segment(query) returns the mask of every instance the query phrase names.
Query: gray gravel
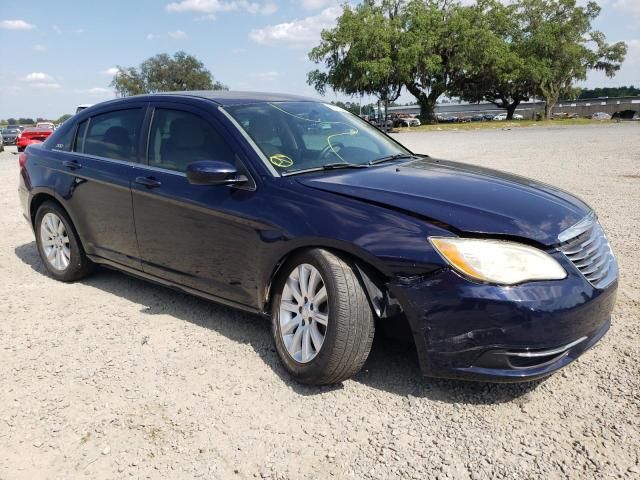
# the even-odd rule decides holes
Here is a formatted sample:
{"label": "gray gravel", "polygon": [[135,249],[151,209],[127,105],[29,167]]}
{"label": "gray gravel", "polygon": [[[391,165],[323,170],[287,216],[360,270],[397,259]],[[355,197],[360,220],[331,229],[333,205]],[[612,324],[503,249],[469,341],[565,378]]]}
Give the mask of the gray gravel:
{"label": "gray gravel", "polygon": [[337,387],[309,388],[291,382],[279,364],[264,320],[104,269],[75,285],[59,284],[45,275],[29,228],[21,216],[16,191],[18,172],[17,155],[0,153],[0,479],[68,478],[270,478],[274,479],[375,478],[640,478],[640,375],[638,366],[640,326],[640,124],[616,124],[597,127],[529,128],[491,131],[408,133],[397,136],[417,151],[511,171],[563,187],[581,196],[597,210],[620,260],[621,284],[611,332],[592,350],[562,372],[542,382],[520,385],[487,385],[420,378],[414,352],[404,345],[377,338],[369,361],[357,377]]}

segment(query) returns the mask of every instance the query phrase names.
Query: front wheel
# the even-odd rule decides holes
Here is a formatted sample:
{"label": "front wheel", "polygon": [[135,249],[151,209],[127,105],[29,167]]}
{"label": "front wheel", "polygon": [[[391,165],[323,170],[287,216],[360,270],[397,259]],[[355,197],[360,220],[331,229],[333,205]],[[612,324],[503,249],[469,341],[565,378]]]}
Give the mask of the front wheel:
{"label": "front wheel", "polygon": [[286,370],[297,380],[303,383],[320,385],[338,383],[356,374],[365,362],[370,351],[374,334],[374,320],[367,298],[357,276],[349,265],[328,251],[315,249],[294,255],[282,269],[283,273],[276,283],[272,305],[272,330],[277,352]]}

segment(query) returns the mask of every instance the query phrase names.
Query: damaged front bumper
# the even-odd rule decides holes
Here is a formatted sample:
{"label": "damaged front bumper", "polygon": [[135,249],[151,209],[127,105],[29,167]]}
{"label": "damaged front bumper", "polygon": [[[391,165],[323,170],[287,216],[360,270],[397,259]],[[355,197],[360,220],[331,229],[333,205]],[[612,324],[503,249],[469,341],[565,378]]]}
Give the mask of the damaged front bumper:
{"label": "damaged front bumper", "polygon": [[422,371],[427,376],[493,381],[527,381],[546,376],[567,365],[596,343],[608,331],[617,289],[617,280],[604,290],[595,289],[577,272],[570,273],[566,279],[559,281],[532,282],[510,287],[474,283],[449,270],[443,270],[430,277],[394,282],[388,285],[389,291],[399,302],[412,330]]}

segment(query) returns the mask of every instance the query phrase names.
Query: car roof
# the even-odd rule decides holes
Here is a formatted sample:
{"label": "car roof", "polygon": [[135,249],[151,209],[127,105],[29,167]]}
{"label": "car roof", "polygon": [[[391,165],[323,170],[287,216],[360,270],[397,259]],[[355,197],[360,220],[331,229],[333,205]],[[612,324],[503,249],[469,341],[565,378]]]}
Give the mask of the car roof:
{"label": "car roof", "polygon": [[202,91],[189,91],[167,92],[152,94],[161,96],[166,95],[178,96],[197,97],[210,100],[222,106],[254,103],[271,102],[304,101],[311,102],[319,101],[318,99],[288,94],[260,92],[229,91],[213,90],[204,90]]}
{"label": "car roof", "polygon": [[126,102],[148,101],[160,97],[169,97],[198,98],[208,100],[220,106],[226,106],[270,102],[323,102],[323,100],[295,95],[273,93],[232,91],[203,90],[205,91],[185,91],[167,92],[137,95],[115,99],[93,105],[86,110],[91,110],[112,104],[118,104]]}

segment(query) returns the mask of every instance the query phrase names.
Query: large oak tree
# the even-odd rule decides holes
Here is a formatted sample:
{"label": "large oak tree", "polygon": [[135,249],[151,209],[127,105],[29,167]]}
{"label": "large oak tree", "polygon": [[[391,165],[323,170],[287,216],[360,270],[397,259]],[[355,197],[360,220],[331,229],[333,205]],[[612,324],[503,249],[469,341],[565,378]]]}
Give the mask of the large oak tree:
{"label": "large oak tree", "polygon": [[117,66],[118,70],[110,85],[115,88],[117,94],[121,96],[127,96],[148,93],[188,90],[227,90],[226,85],[214,80],[212,75],[197,58],[180,50],[172,56],[165,54],[156,55],[142,62],[139,68]]}

